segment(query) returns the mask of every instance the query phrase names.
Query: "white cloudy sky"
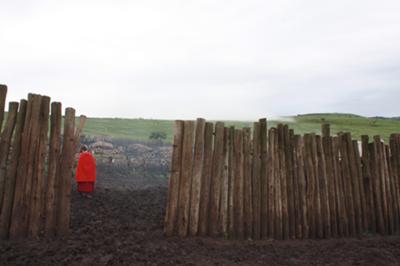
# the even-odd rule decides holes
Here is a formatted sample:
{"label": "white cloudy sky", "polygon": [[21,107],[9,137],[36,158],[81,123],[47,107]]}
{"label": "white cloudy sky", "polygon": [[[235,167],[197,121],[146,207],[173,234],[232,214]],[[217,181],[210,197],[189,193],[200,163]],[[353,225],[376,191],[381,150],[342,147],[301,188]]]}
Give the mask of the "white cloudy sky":
{"label": "white cloudy sky", "polygon": [[391,116],[400,115],[398,104],[400,99],[400,1],[342,0],[332,1],[310,0],[230,0],[168,0],[92,0],[46,1],[0,0],[0,82],[9,86],[9,99],[18,100],[33,92],[49,95],[55,100],[76,108],[78,113],[100,117],[186,118],[204,117],[210,119],[255,119],[260,117],[315,112],[350,112],[368,116],[377,115]]}

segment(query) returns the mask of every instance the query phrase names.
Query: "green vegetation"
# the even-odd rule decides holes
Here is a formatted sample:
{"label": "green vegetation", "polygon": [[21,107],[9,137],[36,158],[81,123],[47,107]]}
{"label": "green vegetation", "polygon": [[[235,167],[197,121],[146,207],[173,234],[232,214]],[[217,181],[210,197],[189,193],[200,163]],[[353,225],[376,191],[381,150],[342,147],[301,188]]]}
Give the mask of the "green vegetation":
{"label": "green vegetation", "polygon": [[149,135],[149,139],[154,141],[158,141],[162,142],[162,141],[166,140],[167,136],[166,132],[160,132],[156,131],[158,132],[151,132],[150,137]]}
{"label": "green vegetation", "polygon": [[[308,115],[300,115],[292,117],[285,117],[280,121],[268,121],[268,126],[271,127],[275,126],[279,123],[287,123],[289,127],[294,129],[296,134],[301,134],[313,132],[320,133],[320,127],[322,123],[330,123],[332,135],[340,131],[352,133],[354,138],[360,138],[361,135],[366,134],[370,137],[380,134],[386,141],[391,133],[400,132],[400,121],[395,119],[367,118],[355,115],[347,114],[310,114]],[[174,121],[168,120],[127,119],[97,118],[88,118],[84,131],[84,135],[95,136],[103,135],[123,139],[127,139],[141,141],[149,141],[149,136],[154,132],[161,132],[166,134],[166,142],[172,142],[173,136]],[[252,127],[252,122],[230,121],[226,121],[226,126],[234,126],[237,128]]]}

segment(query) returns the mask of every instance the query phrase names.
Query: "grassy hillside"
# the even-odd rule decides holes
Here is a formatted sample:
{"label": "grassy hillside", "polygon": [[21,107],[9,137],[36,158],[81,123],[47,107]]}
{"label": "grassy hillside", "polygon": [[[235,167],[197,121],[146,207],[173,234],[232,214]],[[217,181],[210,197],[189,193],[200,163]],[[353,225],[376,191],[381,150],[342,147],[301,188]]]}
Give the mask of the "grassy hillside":
{"label": "grassy hillside", "polygon": [[[320,125],[325,122],[331,124],[332,134],[341,131],[347,131],[352,133],[354,137],[359,138],[362,134],[367,134],[371,136],[376,135],[381,135],[386,141],[391,133],[400,132],[400,120],[391,119],[367,118],[349,114],[311,114],[307,115],[302,115],[291,117],[285,117],[285,121],[269,121],[267,126],[271,127],[275,126],[279,123],[287,123],[290,127],[294,129],[297,134],[302,134],[312,132],[320,133]],[[125,119],[99,118],[89,118],[84,131],[84,135],[95,136],[103,135],[118,138],[142,141],[148,141],[149,137],[152,132],[165,132],[167,135],[167,142],[172,142],[173,134],[174,121],[168,120]],[[225,123],[229,126],[234,126],[238,128],[247,127],[251,126],[253,122],[228,121]]]}

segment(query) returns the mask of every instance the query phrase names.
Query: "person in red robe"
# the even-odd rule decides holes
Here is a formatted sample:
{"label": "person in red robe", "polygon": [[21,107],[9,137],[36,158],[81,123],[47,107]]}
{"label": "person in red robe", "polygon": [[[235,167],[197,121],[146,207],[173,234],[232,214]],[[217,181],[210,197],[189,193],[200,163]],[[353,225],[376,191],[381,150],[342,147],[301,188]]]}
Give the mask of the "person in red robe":
{"label": "person in red robe", "polygon": [[78,162],[76,174],[77,190],[82,193],[89,193],[93,192],[95,188],[96,176],[96,162],[95,158],[92,154],[88,149],[86,145],[82,145],[80,152],[80,156]]}

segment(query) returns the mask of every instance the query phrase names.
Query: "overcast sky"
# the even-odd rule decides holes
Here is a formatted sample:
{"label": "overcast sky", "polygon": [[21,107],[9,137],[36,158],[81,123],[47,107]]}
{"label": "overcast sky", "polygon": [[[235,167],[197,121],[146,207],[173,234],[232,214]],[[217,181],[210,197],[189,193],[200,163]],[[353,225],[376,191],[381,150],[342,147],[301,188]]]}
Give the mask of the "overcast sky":
{"label": "overcast sky", "polygon": [[265,0],[261,1],[185,0],[111,0],[107,1],[93,0],[45,1],[0,0],[0,83],[9,85],[8,100],[18,100],[33,92],[49,95],[54,100],[76,108],[78,114],[100,117],[114,117],[178,119],[196,118],[244,120],[314,112],[347,112],[370,116],[400,116],[400,1],[341,0],[333,1],[309,0]]}

